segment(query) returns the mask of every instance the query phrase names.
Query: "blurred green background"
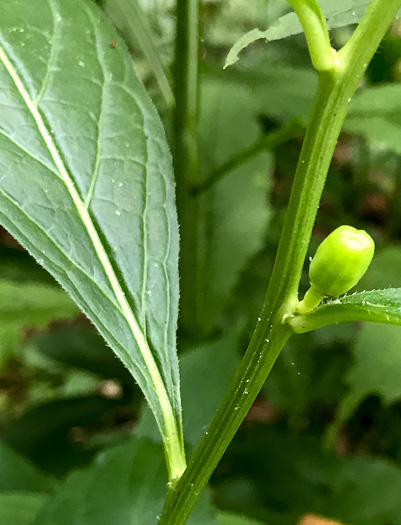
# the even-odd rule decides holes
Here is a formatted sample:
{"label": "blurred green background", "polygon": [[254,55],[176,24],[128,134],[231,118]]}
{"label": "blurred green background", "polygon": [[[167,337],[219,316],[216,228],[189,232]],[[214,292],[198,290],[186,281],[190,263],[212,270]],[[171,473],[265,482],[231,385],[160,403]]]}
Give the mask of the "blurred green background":
{"label": "blurred green background", "polygon": [[[0,230],[0,525],[156,524],[155,508],[159,508],[164,494],[163,457],[151,417],[131,377],[62,290],[4,230]],[[229,48],[247,31],[257,27],[265,29],[290,10],[285,0],[204,0],[202,8],[201,89],[199,136],[201,171],[204,179],[241,151],[258,144],[267,134],[278,133],[280,139],[272,150],[263,150],[235,168],[201,195],[201,272],[202,280],[201,319],[196,334],[179,326],[179,344],[185,429],[189,449],[198,442],[219,403],[252,332],[267,287],[316,82],[302,34],[266,44],[261,39],[242,52],[237,64],[222,70]],[[265,386],[213,476],[208,494],[199,506],[192,524],[249,525],[295,525],[307,514],[323,515],[350,525],[401,525],[401,329],[397,327],[355,323],[333,326],[293,338],[283,352]],[[313,255],[319,242],[338,225],[347,224],[368,230],[376,242],[377,254],[358,290],[401,286],[401,21],[395,21],[372,61],[353,101],[333,158],[307,257]],[[175,32],[174,2],[169,0],[105,0],[98,4],[126,40],[138,72],[159,110],[169,137],[172,105],[171,77]],[[353,30],[350,25],[331,31],[334,47],[342,46]],[[308,283],[306,270],[301,284],[305,292]]]}

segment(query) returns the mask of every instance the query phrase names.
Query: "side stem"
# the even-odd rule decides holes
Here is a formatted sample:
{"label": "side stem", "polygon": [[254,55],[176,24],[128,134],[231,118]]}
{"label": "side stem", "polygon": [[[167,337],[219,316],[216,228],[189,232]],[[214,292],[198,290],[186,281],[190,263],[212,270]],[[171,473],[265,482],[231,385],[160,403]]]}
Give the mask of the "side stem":
{"label": "side stem", "polygon": [[308,46],[311,59],[313,65],[317,71],[324,71],[332,69],[336,59],[336,54],[335,50],[331,48],[330,39],[326,21],[321,11],[317,0],[288,0],[296,13],[303,27]]}

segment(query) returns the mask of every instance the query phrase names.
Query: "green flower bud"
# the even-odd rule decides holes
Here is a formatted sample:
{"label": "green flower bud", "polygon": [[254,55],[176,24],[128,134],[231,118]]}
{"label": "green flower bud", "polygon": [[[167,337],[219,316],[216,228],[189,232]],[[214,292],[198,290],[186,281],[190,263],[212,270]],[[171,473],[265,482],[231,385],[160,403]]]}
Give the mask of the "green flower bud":
{"label": "green flower bud", "polygon": [[368,269],[374,254],[374,240],[363,230],[357,230],[350,226],[341,226],[331,233],[320,245],[310,265],[309,275],[311,287],[306,294],[304,299],[296,308],[297,313],[306,313],[319,304],[325,296],[338,296],[345,293],[356,285]]}

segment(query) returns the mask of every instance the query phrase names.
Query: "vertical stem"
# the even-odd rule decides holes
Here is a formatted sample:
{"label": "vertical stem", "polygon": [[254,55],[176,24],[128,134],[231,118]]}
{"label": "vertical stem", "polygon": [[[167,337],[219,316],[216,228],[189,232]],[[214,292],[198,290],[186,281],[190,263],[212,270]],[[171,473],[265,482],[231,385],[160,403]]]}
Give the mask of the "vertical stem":
{"label": "vertical stem", "polygon": [[[296,172],[290,199],[280,240],[276,261],[263,307],[255,331],[243,360],[209,428],[190,461],[187,469],[179,481],[169,492],[159,525],[185,525],[200,494],[247,413],[291,332],[285,321],[285,316],[292,312],[297,302],[297,291],[304,261],[326,176],[339,133],[346,114],[348,104],[366,67],[397,10],[401,4],[401,0],[373,0],[374,10],[368,9],[366,22],[362,21],[364,32],[348,47],[343,64],[340,59],[333,69],[319,74],[319,86]],[[378,23],[381,31],[374,30]]]}
{"label": "vertical stem", "polygon": [[193,189],[199,182],[199,170],[197,128],[198,121],[199,51],[199,0],[177,0],[177,29],[174,74],[176,108],[174,118],[174,136],[173,159],[177,185],[177,203],[181,241],[180,268],[181,291],[180,322],[185,331],[196,333],[198,325],[198,309],[197,298],[198,282],[197,275],[198,271],[199,199],[194,196]]}
{"label": "vertical stem", "polygon": [[321,194],[338,135],[347,108],[346,87],[334,74],[320,73],[318,91],[311,119],[307,131],[296,173],[276,260],[266,297],[256,328],[245,355],[223,400],[205,435],[190,461],[182,477],[168,495],[160,525],[184,525],[200,492],[204,487],[253,403],[279,354],[292,331],[284,321],[285,315],[291,313],[297,303],[297,289]]}

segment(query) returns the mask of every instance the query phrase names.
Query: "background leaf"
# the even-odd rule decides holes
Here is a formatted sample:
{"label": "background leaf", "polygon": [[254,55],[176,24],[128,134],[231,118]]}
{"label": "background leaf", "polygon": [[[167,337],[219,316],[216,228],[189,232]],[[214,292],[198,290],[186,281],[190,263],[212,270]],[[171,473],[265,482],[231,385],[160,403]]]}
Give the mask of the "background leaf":
{"label": "background leaf", "polygon": [[[40,0],[34,4],[27,0],[3,4],[0,40],[0,102],[3,108],[0,124],[0,164],[6,166],[0,182],[0,221],[61,283],[96,326],[134,376],[144,392],[156,416],[161,431],[166,434],[165,417],[179,427],[180,407],[175,339],[178,296],[177,258],[178,238],[170,157],[160,121],[145,91],[134,75],[130,58],[122,42],[92,3],[80,0]],[[116,39],[116,47],[109,45]]]}
{"label": "background leaf", "polygon": [[0,493],[13,491],[24,492],[50,492],[54,485],[54,480],[34,467],[28,460],[21,456],[2,441],[0,441]]}
{"label": "background leaf", "polygon": [[[202,327],[207,335],[217,323],[229,301],[231,293],[238,282],[240,274],[253,255],[261,249],[271,213],[268,200],[270,187],[271,159],[268,153],[261,153],[243,165],[232,171],[202,195],[201,208],[201,250],[202,257],[200,262]],[[240,150],[253,143],[258,136],[257,112],[253,103],[251,91],[233,83],[228,82],[223,85],[210,78],[204,78],[202,85],[202,100],[200,120],[200,153],[203,159],[203,177]]]}
{"label": "background leaf", "polygon": [[135,0],[103,0],[102,5],[104,11],[108,14],[124,36],[130,48],[134,53],[137,48],[141,49],[150,68],[158,83],[160,91],[163,95],[167,107],[172,107],[174,104],[174,95],[161,58],[160,48],[157,48],[156,39],[148,20],[147,16],[140,3]]}
{"label": "background leaf", "polygon": [[6,364],[9,358],[18,348],[22,340],[24,328],[34,327],[38,328],[46,326],[51,320],[70,319],[78,313],[77,307],[65,292],[53,286],[40,283],[21,283],[2,280],[0,284],[0,316],[1,320],[0,333],[0,369]]}
{"label": "background leaf", "polygon": [[[349,389],[339,405],[335,420],[328,433],[328,440],[333,441],[342,424],[349,419],[364,398],[371,394],[380,396],[387,405],[401,398],[401,329],[397,326],[369,324],[364,324],[358,335],[352,348],[353,356],[353,364],[346,374],[345,379]],[[392,247],[384,250],[375,257],[366,275],[358,286],[371,285],[401,285],[401,277],[399,271],[401,260],[401,248]]]}
{"label": "background leaf", "polygon": [[[36,525],[99,525],[126,525],[130,524],[155,525],[164,502],[167,480],[161,446],[147,441],[132,439],[129,442],[99,455],[93,464],[84,470],[74,472],[68,477],[45,507],[35,522]],[[205,492],[187,525],[216,525],[216,519]]]}
{"label": "background leaf", "polygon": [[22,493],[10,494],[4,494],[0,493],[0,522],[4,525],[32,525],[36,517],[47,500],[47,496],[42,494],[26,494]]}
{"label": "background leaf", "polygon": [[[234,45],[231,49],[226,59],[225,67],[232,65],[238,60],[238,56],[241,51],[257,40],[264,38],[267,42],[286,38],[303,32],[302,26],[295,13],[291,12],[279,18],[277,22],[265,31],[254,29],[242,36]],[[330,0],[320,0],[319,5],[326,19],[329,30],[349,25],[358,23],[362,17],[366,9],[370,2],[369,0],[337,0],[335,3]]]}
{"label": "background leaf", "polygon": [[401,154],[401,113],[399,102],[401,95],[401,88],[399,84],[394,83],[381,86],[371,87],[359,90],[350,105],[350,110],[344,125],[345,131],[360,135],[367,139],[374,145],[383,149],[388,149],[398,154]]}
{"label": "background leaf", "polygon": [[115,410],[119,404],[118,400],[93,395],[72,398],[55,400],[35,406],[11,423],[3,433],[4,440],[19,452],[30,458],[39,467],[56,476],[61,476],[74,466],[85,464],[93,455],[93,451],[75,442],[73,437],[72,429],[90,429],[101,421],[106,422],[112,422]]}
{"label": "background leaf", "polygon": [[218,524],[221,525],[262,525],[261,523],[254,520],[248,518],[227,513],[221,513],[218,517]]}
{"label": "background leaf", "polygon": [[0,523],[3,525],[31,525],[56,485],[55,480],[39,470],[25,458],[21,456],[11,448],[7,446],[4,442],[0,441]]}
{"label": "background leaf", "polygon": [[335,517],[345,523],[350,523],[372,525],[391,523],[397,525],[401,524],[401,504],[398,497],[401,484],[401,470],[390,463],[378,459],[358,458],[345,464],[342,469],[338,469],[333,475],[333,482],[334,492],[332,500],[327,502],[326,511],[327,515]]}
{"label": "background leaf", "polygon": [[[186,442],[194,448],[203,436],[230,382],[239,363],[239,358],[237,353],[239,338],[242,327],[241,325],[221,338],[203,344],[190,350],[183,355],[180,361],[181,377],[181,386],[183,405],[183,411],[184,433]],[[160,438],[149,410],[145,409],[140,420],[137,430],[139,435],[156,441]]]}
{"label": "background leaf", "polygon": [[133,388],[132,378],[127,369],[123,367],[100,336],[90,327],[68,326],[70,327],[62,327],[49,333],[41,333],[34,338],[33,342],[40,355],[62,364],[73,366],[93,373],[105,378],[110,379],[114,378],[120,380],[126,388]]}
{"label": "background leaf", "polygon": [[228,449],[225,467],[229,464],[234,471],[221,473],[214,486],[218,504],[234,513],[245,514],[270,525],[295,525],[308,513],[346,524],[362,525],[366,523],[372,525],[400,524],[400,500],[398,496],[401,485],[401,469],[393,462],[379,458],[365,457],[342,457],[333,451],[321,448],[319,435],[311,431],[300,433],[290,430],[283,425],[267,425],[267,431],[252,432],[250,426],[242,439]]}

